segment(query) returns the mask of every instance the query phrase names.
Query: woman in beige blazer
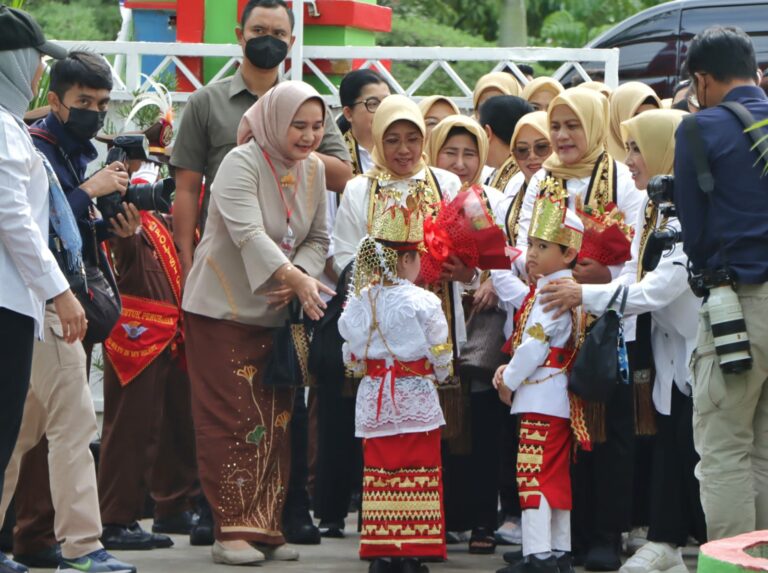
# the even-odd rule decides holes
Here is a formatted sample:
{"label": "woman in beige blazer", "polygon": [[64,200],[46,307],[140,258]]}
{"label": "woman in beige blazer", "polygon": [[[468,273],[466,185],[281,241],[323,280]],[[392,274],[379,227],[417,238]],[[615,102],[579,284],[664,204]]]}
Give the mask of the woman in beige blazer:
{"label": "woman in beige blazer", "polygon": [[212,186],[208,223],[186,282],[183,303],[187,356],[191,385],[199,470],[202,487],[213,511],[216,529],[213,558],[216,563],[245,564],[268,559],[298,559],[298,553],[284,545],[281,518],[286,493],[290,458],[289,426],[294,390],[264,385],[263,376],[272,348],[273,330],[287,319],[287,305],[297,297],[308,317],[318,320],[324,312],[320,292],[334,293],[314,278],[324,267],[329,241],[326,224],[325,173],[323,163],[312,153],[322,139],[325,107],[318,93],[305,83],[285,81],[268,91],[245,115],[238,130],[238,146],[227,155]]}

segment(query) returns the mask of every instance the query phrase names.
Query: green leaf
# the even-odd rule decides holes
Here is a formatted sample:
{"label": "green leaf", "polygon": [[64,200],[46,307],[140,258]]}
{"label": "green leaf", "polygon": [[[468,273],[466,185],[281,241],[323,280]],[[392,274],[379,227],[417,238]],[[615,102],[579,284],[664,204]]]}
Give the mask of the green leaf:
{"label": "green leaf", "polygon": [[262,425],[257,425],[252,431],[247,434],[245,439],[247,443],[252,444],[258,446],[261,442],[266,434],[266,427]]}

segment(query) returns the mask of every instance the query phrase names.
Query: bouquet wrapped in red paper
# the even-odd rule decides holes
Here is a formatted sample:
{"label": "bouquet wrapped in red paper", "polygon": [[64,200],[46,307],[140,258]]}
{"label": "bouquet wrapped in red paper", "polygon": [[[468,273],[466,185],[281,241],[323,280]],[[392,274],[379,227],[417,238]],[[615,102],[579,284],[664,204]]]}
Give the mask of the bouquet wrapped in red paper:
{"label": "bouquet wrapped in red paper", "polygon": [[426,217],[424,225],[424,241],[427,253],[422,256],[421,269],[421,277],[425,284],[429,284],[439,281],[443,263],[453,255],[460,259],[466,266],[483,270],[498,269],[510,269],[511,261],[504,233],[496,224],[487,204],[481,186],[475,185],[460,193],[449,203],[444,203],[435,218]]}
{"label": "bouquet wrapped in red paper", "polygon": [[577,212],[582,220],[585,228],[582,247],[579,253],[579,260],[586,259],[592,259],[606,266],[622,264],[631,258],[631,245],[635,230],[625,222],[623,213],[619,211],[615,203],[608,203],[603,211],[587,206],[577,208]]}

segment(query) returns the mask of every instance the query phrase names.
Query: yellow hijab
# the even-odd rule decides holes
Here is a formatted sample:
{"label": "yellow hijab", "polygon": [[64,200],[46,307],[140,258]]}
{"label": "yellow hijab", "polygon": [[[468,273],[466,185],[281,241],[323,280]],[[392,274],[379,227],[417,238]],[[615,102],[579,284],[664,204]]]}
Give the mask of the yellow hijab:
{"label": "yellow hijab", "polygon": [[548,91],[557,95],[563,92],[564,90],[563,86],[556,80],[550,77],[542,76],[532,80],[523,88],[521,97],[522,97],[528,101],[539,91]]}
{"label": "yellow hijab", "polygon": [[430,165],[436,166],[437,158],[442,147],[444,146],[450,132],[454,128],[464,128],[475,138],[478,147],[479,163],[478,169],[473,175],[469,183],[471,185],[480,183],[482,170],[487,160],[488,150],[489,144],[487,134],[477,121],[465,116],[459,115],[454,115],[444,118],[433,130],[428,141],[426,150]]}
{"label": "yellow hijab", "polygon": [[441,95],[434,95],[423,98],[418,105],[422,114],[425,119],[434,104],[438,102],[444,102],[450,106],[453,110],[453,113],[457,115],[461,113],[458,107],[451,98]]}
{"label": "yellow hijab", "polygon": [[578,85],[574,87],[584,88],[599,92],[600,93],[607,98],[610,99],[613,90],[606,84],[602,82],[596,81],[589,81]]}
{"label": "yellow hijab", "polygon": [[566,179],[589,177],[592,173],[595,164],[605,150],[608,126],[608,100],[597,91],[576,87],[567,90],[557,96],[550,104],[548,112],[548,124],[551,124],[552,112],[556,106],[563,105],[569,107],[579,119],[586,134],[587,144],[587,149],[583,158],[575,164],[565,165],[555,153],[544,162],[543,167],[552,173],[554,177]]}
{"label": "yellow hijab", "polygon": [[413,176],[426,167],[423,153],[421,159],[414,168],[413,172],[403,177],[391,173],[385,162],[383,148],[383,140],[386,130],[397,121],[408,121],[414,124],[424,137],[426,133],[426,129],[423,117],[419,108],[410,98],[399,94],[389,96],[383,100],[374,115],[372,126],[372,134],[374,142],[374,146],[371,157],[375,166],[364,175],[368,177],[375,178],[381,175],[388,174],[391,179],[407,179]]}
{"label": "yellow hijab", "polygon": [[489,89],[494,88],[500,90],[504,95],[519,96],[521,91],[519,83],[512,74],[505,72],[492,72],[482,76],[476,83],[473,94],[473,105],[476,112],[478,107],[478,102],[483,92]]}
{"label": "yellow hijab", "polygon": [[648,99],[652,99],[657,108],[661,108],[661,103],[657,95],[651,87],[641,82],[629,82],[619,86],[612,94],[610,100],[610,129],[608,141],[608,151],[614,158],[621,159],[626,155],[620,125],[625,121],[636,115],[638,108]]}
{"label": "yellow hijab", "polygon": [[624,141],[634,140],[637,144],[644,161],[651,176],[669,174],[673,172],[675,144],[675,132],[682,120],[688,114],[679,110],[659,109],[661,110],[650,110],[627,120],[621,123],[622,136]]}
{"label": "yellow hijab", "polygon": [[523,115],[517,123],[511,139],[510,151],[514,149],[517,140],[523,127],[527,126],[531,127],[540,133],[548,140],[550,140],[549,123],[547,111],[537,111]]}

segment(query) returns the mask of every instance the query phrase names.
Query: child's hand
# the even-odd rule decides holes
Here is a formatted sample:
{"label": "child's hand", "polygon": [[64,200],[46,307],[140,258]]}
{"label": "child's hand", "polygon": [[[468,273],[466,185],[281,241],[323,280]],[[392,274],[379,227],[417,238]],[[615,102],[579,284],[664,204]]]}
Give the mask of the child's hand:
{"label": "child's hand", "polygon": [[510,407],[512,406],[512,398],[513,394],[512,390],[507,387],[503,382],[498,388],[499,397],[502,402],[506,405]]}
{"label": "child's hand", "polygon": [[508,364],[502,364],[497,370],[494,375],[493,380],[493,384],[494,388],[498,391],[501,386],[505,386],[503,379],[503,374]]}

